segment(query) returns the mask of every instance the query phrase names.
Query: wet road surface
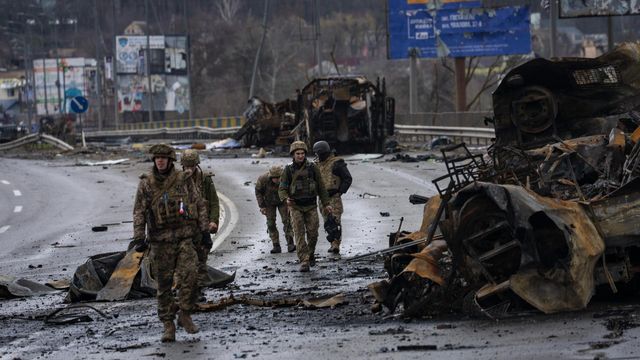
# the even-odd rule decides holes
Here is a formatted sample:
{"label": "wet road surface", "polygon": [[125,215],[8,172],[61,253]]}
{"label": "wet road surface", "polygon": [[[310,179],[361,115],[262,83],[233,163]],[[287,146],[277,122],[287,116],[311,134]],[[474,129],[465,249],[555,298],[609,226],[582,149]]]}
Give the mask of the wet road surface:
{"label": "wet road surface", "polygon": [[[236,271],[236,281],[225,289],[207,289],[207,300],[216,300],[232,295],[269,300],[286,298],[301,299],[344,293],[348,304],[329,309],[308,310],[300,307],[271,308],[237,305],[215,312],[194,314],[194,321],[202,328],[199,334],[189,335],[179,328],[176,344],[160,344],[159,339],[162,327],[156,316],[154,299],[90,304],[111,317],[103,320],[96,312],[88,311],[94,322],[55,326],[43,324],[41,317],[64,305],[62,293],[31,298],[0,301],[0,359],[72,359],[195,358],[210,359],[261,358],[298,359],[309,356],[320,359],[349,358],[492,358],[640,358],[639,328],[632,326],[621,331],[607,330],[606,323],[622,318],[637,323],[638,307],[633,304],[595,304],[586,311],[553,315],[531,313],[517,314],[497,322],[486,319],[468,319],[457,314],[407,322],[396,316],[370,313],[372,299],[365,285],[386,277],[380,259],[373,259],[349,263],[343,258],[387,247],[387,235],[397,230],[400,217],[405,217],[403,230],[418,230],[422,217],[422,206],[408,204],[409,194],[431,195],[435,192],[430,180],[443,173],[443,165],[435,162],[403,163],[376,161],[348,161],[355,183],[343,199],[345,207],[342,254],[338,256],[326,253],[329,246],[322,231],[317,245],[318,263],[310,273],[299,273],[295,253],[271,254],[264,217],[259,214],[253,194],[256,178],[271,166],[288,162],[286,158],[215,158],[202,161],[203,170],[215,172],[214,181],[223,201],[224,223],[216,240],[219,244],[210,258],[210,265],[228,272]],[[0,158],[0,231],[0,273],[41,282],[69,277],[91,254],[125,250],[131,234],[131,210],[139,174],[151,165],[140,158],[123,165],[88,167],[73,166],[74,160],[34,161]],[[91,226],[108,224],[107,232],[91,232]]]}

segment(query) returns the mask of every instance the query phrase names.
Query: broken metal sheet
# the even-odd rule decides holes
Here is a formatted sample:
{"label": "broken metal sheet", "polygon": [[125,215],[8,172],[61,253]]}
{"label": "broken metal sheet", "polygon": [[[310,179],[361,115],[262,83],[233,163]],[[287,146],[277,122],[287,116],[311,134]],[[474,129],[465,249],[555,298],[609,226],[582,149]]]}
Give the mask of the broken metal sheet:
{"label": "broken metal sheet", "polygon": [[48,294],[58,291],[47,286],[22,278],[18,278],[10,276],[0,275],[0,298],[5,299],[20,297],[35,296]]}
{"label": "broken metal sheet", "polygon": [[[518,186],[483,183],[476,183],[460,191],[452,201],[453,210],[459,209],[474,195],[482,195],[494,203],[499,209],[505,213],[520,251],[519,267],[510,277],[510,287],[517,295],[533,306],[546,313],[581,309],[586,307],[594,291],[594,282],[593,275],[596,264],[605,249],[604,241],[590,219],[588,212],[581,203],[544,197]],[[489,254],[495,255],[491,259],[494,268],[503,254],[497,251],[502,249],[498,247],[483,254],[478,250],[486,248],[487,244],[470,245],[469,240],[459,238],[449,247],[460,249],[460,241],[466,253],[457,255],[465,259],[468,268],[473,268],[479,274],[495,274],[496,269],[487,269],[482,259]],[[486,242],[496,241],[494,237],[487,236]]]}
{"label": "broken metal sheet", "polygon": [[79,309],[88,309],[92,310],[104,318],[111,318],[101,311],[89,305],[72,305],[67,307],[58,309],[47,315],[44,321],[45,324],[64,325],[73,324],[83,322],[92,322],[94,319]]}
{"label": "broken metal sheet", "polygon": [[122,300],[126,298],[130,291],[134,280],[140,269],[140,262],[143,256],[143,252],[138,252],[134,249],[130,249],[114,270],[105,286],[97,293],[96,300],[99,301],[109,301]]}
{"label": "broken metal sheet", "polygon": [[326,308],[328,307],[332,308],[342,304],[346,303],[344,294],[341,293],[333,296],[328,296],[315,298],[302,301],[305,307],[312,308]]}
{"label": "broken metal sheet", "polygon": [[438,261],[442,256],[443,252],[447,250],[447,243],[443,240],[434,240],[419,253],[409,255],[415,258],[403,269],[403,273],[411,272],[416,274],[422,278],[431,280],[440,285],[444,285],[445,281],[442,276],[438,263]]}
{"label": "broken metal sheet", "polygon": [[608,247],[619,246],[638,246],[640,242],[640,178],[636,178],[608,196],[607,198],[591,203],[591,207],[598,227],[602,233]]}
{"label": "broken metal sheet", "polygon": [[[156,282],[152,275],[149,257],[144,253],[132,249],[127,252],[119,252],[93,255],[82,265],[77,268],[70,286],[66,301],[71,302],[100,300],[105,301],[110,301],[128,299],[137,299],[155,296],[157,287]],[[208,266],[208,272],[209,276],[205,282],[199,285],[205,287],[222,287],[234,281],[236,273],[228,274]]]}
{"label": "broken metal sheet", "polygon": [[69,279],[59,279],[61,280],[56,280],[50,281],[44,284],[54,289],[59,290],[68,290],[70,286],[71,282]]}
{"label": "broken metal sheet", "polygon": [[326,296],[304,300],[294,298],[290,298],[267,300],[252,298],[246,296],[236,297],[233,295],[219,300],[215,302],[211,302],[203,304],[196,304],[198,311],[207,312],[212,312],[221,310],[229,306],[240,304],[264,307],[282,307],[303,306],[310,309],[317,308],[333,308],[346,302],[344,294],[340,293],[341,294]]}

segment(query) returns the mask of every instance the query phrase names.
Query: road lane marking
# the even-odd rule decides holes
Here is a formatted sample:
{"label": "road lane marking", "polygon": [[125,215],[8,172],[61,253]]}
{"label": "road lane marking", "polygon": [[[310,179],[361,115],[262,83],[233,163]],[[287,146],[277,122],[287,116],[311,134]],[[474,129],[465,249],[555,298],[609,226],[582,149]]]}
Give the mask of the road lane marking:
{"label": "road lane marking", "polygon": [[15,206],[14,209],[14,213],[20,213],[22,211],[23,207],[24,206],[17,205],[19,206]]}
{"label": "road lane marking", "polygon": [[20,191],[21,190],[13,190],[14,196],[18,197],[23,195],[22,194]]}
{"label": "road lane marking", "polygon": [[218,196],[221,203],[226,205],[229,210],[229,214],[225,214],[225,218],[223,219],[225,223],[221,232],[220,232],[215,235],[215,239],[210,252],[212,252],[221,245],[234,229],[239,220],[239,214],[237,209],[234,203],[229,198],[222,194],[223,193],[218,192]]}
{"label": "road lane marking", "polygon": [[1,180],[2,183],[6,185],[10,185],[10,182],[5,180]]}
{"label": "road lane marking", "polygon": [[0,233],[3,233],[9,229],[11,227],[8,225],[4,225],[6,226],[0,227]]}

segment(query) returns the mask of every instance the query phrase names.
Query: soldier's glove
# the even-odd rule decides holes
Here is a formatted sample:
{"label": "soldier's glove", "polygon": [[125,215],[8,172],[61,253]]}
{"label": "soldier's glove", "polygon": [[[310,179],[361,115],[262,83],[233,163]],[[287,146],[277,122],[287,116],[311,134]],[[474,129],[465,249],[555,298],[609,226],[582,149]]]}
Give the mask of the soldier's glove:
{"label": "soldier's glove", "polygon": [[336,216],[329,214],[324,224],[324,228],[327,235],[327,241],[332,242],[341,238],[341,225],[337,221]]}
{"label": "soldier's glove", "polygon": [[128,250],[133,249],[138,252],[143,252],[147,250],[148,246],[148,241],[145,239],[133,239],[135,240],[131,241],[128,247]]}
{"label": "soldier's glove", "polygon": [[211,248],[213,244],[211,236],[211,234],[207,231],[203,232],[202,233],[202,245],[203,245],[208,248]]}

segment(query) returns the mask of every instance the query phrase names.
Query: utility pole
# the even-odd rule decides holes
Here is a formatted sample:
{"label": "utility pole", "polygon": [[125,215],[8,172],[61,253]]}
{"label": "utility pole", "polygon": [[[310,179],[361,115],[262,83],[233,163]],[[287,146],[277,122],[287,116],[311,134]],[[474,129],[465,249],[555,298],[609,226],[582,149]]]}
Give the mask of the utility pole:
{"label": "utility pole", "polygon": [[114,98],[114,115],[115,129],[118,130],[119,128],[118,96],[118,92],[119,86],[118,87],[117,57],[117,52],[116,29],[116,20],[115,22],[116,14],[116,8],[115,1],[117,0],[112,0],[112,39],[114,42],[112,62],[113,82],[114,86],[113,90]]}
{"label": "utility pole", "polygon": [[455,72],[456,94],[456,111],[461,112],[466,111],[466,91],[465,68],[465,57],[455,57],[454,60],[455,67],[454,68]]}
{"label": "utility pole", "polygon": [[145,74],[147,78],[148,88],[148,106],[149,122],[153,122],[153,95],[151,83],[150,72],[150,30],[148,2],[150,0],[144,0],[145,10],[146,34],[146,40],[145,63]]}
{"label": "utility pole", "polygon": [[409,90],[410,94],[410,105],[409,114],[415,114],[417,109],[417,64],[418,50],[415,48],[411,48],[409,52],[410,60],[410,86]]}
{"label": "utility pole", "polygon": [[97,5],[97,0],[94,0],[94,26],[95,36],[96,58],[96,92],[98,103],[98,129],[100,132],[103,128],[102,105],[102,93],[101,89],[102,85],[101,76],[102,76],[101,67],[101,61],[100,42],[103,38],[100,36],[99,25],[99,19]]}
{"label": "utility pole", "polygon": [[185,24],[185,28],[187,36],[187,41],[185,45],[186,46],[187,66],[188,91],[189,107],[188,114],[190,122],[193,118],[194,104],[192,97],[192,90],[191,67],[191,57],[190,34],[189,21],[188,17],[189,15],[186,0],[183,0],[183,16]]}
{"label": "utility pole", "polygon": [[255,81],[262,50],[266,38],[269,6],[269,0],[264,0],[264,8],[262,24],[263,31],[261,41],[258,48],[254,61],[252,74],[249,95],[249,100],[254,96],[255,86]]}
{"label": "utility pole", "polygon": [[323,76],[323,71],[322,67],[320,39],[320,19],[318,11],[318,7],[317,0],[313,0],[314,27],[314,38],[315,50],[316,60],[318,67],[318,76],[321,77]]}

